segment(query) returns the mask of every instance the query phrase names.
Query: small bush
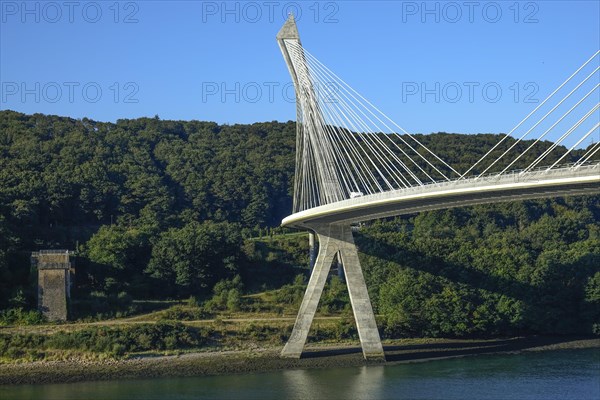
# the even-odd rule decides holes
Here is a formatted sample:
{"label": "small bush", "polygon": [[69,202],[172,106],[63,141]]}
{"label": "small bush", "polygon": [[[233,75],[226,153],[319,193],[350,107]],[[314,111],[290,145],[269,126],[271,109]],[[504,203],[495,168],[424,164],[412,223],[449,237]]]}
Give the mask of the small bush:
{"label": "small bush", "polygon": [[199,307],[200,303],[198,301],[196,297],[192,296],[191,295],[187,301],[186,300],[186,305],[189,307]]}
{"label": "small bush", "polygon": [[334,330],[334,334],[337,340],[349,339],[358,339],[357,330],[354,323],[351,319],[345,318],[341,318],[336,324]]}
{"label": "small bush", "polygon": [[210,314],[199,307],[194,307],[178,305],[170,308],[160,313],[160,320],[190,321],[204,319],[210,316]]}
{"label": "small bush", "polygon": [[0,335],[0,357],[7,357],[11,359],[22,358],[29,354],[29,358],[33,359],[38,358],[41,353],[50,350],[74,350],[108,355],[112,357],[121,357],[127,353],[145,351],[157,351],[199,347],[203,346],[211,333],[205,329],[199,329],[188,327],[180,323],[164,322],[153,324],[145,324],[126,327],[90,327],[76,332],[58,332],[50,335],[36,334],[28,334]]}
{"label": "small bush", "polygon": [[39,311],[35,310],[29,310],[27,311],[19,307],[0,311],[0,326],[17,325],[33,325],[40,324],[46,322],[45,318]]}
{"label": "small bush", "polygon": [[230,289],[227,295],[227,300],[226,304],[227,310],[232,311],[239,311],[241,304],[241,300],[239,291],[236,289]]}
{"label": "small bush", "polygon": [[304,280],[304,275],[301,274],[296,276],[292,284],[285,285],[275,292],[274,298],[275,302],[280,303],[292,305],[299,305],[303,297],[306,287]]}
{"label": "small bush", "polygon": [[125,354],[126,348],[124,345],[118,343],[114,343],[112,347],[112,355],[119,357],[123,356]]}
{"label": "small bush", "polygon": [[236,275],[232,280],[224,280],[217,283],[213,290],[214,296],[205,303],[205,308],[213,312],[220,311],[239,311],[242,305],[241,294],[243,287],[240,276]]}

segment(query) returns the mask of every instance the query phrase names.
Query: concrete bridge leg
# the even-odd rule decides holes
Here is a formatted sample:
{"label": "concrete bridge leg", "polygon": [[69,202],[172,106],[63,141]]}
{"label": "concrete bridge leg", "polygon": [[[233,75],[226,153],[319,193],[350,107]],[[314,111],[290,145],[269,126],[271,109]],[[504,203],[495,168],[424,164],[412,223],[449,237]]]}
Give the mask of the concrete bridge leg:
{"label": "concrete bridge leg", "polygon": [[309,260],[310,272],[312,273],[316,260],[316,253],[317,255],[316,249],[315,236],[313,232],[309,232]]}
{"label": "concrete bridge leg", "polygon": [[364,356],[368,360],[385,360],[384,353],[359,260],[350,225],[328,224],[318,224],[310,227],[317,233],[319,240],[319,251],[291,336],[281,353],[282,357],[295,358],[300,358],[331,266],[336,254],[340,254],[343,265],[351,303]]}

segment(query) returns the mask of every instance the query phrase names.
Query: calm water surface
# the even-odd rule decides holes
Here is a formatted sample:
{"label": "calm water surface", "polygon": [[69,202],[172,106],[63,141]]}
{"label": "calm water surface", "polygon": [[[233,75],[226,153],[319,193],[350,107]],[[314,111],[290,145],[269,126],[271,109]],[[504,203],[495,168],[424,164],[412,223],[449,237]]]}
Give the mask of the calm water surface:
{"label": "calm water surface", "polygon": [[83,399],[158,399],[162,400],[183,399],[365,399],[454,399],[460,400],[475,399],[527,399],[600,400],[600,349],[582,350],[567,350],[511,355],[492,355],[443,360],[412,364],[319,370],[297,370],[255,374],[208,377],[99,382],[68,384],[8,386],[0,387],[0,400],[36,399],[54,399],[58,400]]}

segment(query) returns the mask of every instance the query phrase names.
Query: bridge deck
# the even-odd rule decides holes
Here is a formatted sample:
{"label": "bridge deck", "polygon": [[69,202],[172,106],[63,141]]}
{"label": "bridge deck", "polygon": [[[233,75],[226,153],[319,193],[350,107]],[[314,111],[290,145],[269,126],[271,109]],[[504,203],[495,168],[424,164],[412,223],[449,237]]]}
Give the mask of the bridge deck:
{"label": "bridge deck", "polygon": [[600,193],[600,164],[582,166],[551,170],[547,172],[542,170],[523,173],[517,172],[506,174],[444,182],[373,194],[332,203],[302,211],[286,217],[282,222],[283,226],[303,228],[315,223],[349,223],[432,210],[496,202],[569,195],[594,194]]}

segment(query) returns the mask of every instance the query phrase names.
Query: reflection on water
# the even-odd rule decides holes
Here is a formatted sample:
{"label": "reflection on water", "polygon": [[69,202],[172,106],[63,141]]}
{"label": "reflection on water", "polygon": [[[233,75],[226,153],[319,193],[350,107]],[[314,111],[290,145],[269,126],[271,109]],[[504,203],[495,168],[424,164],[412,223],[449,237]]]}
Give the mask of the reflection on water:
{"label": "reflection on water", "polygon": [[374,399],[382,397],[381,390],[383,386],[384,372],[385,367],[380,366],[323,370],[305,370],[285,371],[281,373],[285,390],[285,399],[291,399]]}
{"label": "reflection on water", "polygon": [[72,384],[7,386],[0,387],[0,399],[13,400],[26,399],[61,400],[84,399],[158,399],[162,400],[185,399],[255,399],[259,400],[278,399],[434,399],[463,400],[470,399],[543,400],[556,399],[573,400],[600,399],[600,349],[587,350],[559,351],[508,355],[482,356],[410,364],[348,368],[281,371],[268,373],[190,378],[180,378],[126,381],[93,382]]}

